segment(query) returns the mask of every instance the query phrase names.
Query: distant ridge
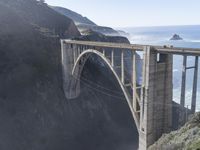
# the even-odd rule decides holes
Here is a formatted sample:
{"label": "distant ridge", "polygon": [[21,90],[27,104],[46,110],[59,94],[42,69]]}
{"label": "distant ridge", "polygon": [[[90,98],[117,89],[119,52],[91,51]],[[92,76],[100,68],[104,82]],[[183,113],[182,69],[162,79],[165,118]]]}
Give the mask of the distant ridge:
{"label": "distant ridge", "polygon": [[92,31],[96,32],[109,36],[120,36],[119,32],[118,32],[115,30],[109,27],[101,26],[99,26],[92,21],[87,18],[88,17],[83,17],[83,16],[77,13],[66,8],[60,7],[49,6],[53,9],[59,13],[73,20],[75,23],[77,27],[82,34],[86,32],[84,31],[90,30],[94,30]]}
{"label": "distant ridge", "polygon": [[[17,0],[19,1],[13,0],[1,0],[0,3],[3,6],[8,8],[13,11],[28,24],[35,28],[35,29],[40,31],[41,33],[46,35],[47,36],[51,35],[54,36],[64,37],[67,38],[76,36],[80,34],[72,19],[66,17],[57,12],[56,12],[50,8],[44,3],[43,4],[34,0]],[[10,17],[8,16],[1,16],[4,17]],[[14,19],[13,22],[14,24]]]}
{"label": "distant ridge", "polygon": [[49,6],[52,8],[56,11],[59,12],[59,13],[64,15],[71,19],[76,23],[74,24],[83,24],[96,25],[95,23],[90,20],[86,17],[84,17],[81,15],[73,11],[62,7],[54,6]]}

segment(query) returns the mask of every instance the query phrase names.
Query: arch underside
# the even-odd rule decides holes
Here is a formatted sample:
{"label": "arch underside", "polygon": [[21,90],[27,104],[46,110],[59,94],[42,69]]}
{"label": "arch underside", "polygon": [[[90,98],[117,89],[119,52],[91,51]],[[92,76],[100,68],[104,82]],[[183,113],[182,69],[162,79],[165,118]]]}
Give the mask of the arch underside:
{"label": "arch underside", "polygon": [[94,54],[98,56],[105,62],[112,72],[116,78],[123,92],[128,104],[135,122],[136,126],[139,132],[139,117],[138,113],[134,111],[133,107],[132,102],[133,101],[131,96],[128,91],[128,90],[124,85],[120,79],[120,77],[117,73],[112,65],[110,60],[101,52],[93,49],[87,49],[89,50],[84,50],[77,58],[73,66],[72,73],[73,78],[78,82],[76,82],[79,86],[80,84],[80,79],[82,71],[84,67],[85,63],[88,59],[91,54]]}

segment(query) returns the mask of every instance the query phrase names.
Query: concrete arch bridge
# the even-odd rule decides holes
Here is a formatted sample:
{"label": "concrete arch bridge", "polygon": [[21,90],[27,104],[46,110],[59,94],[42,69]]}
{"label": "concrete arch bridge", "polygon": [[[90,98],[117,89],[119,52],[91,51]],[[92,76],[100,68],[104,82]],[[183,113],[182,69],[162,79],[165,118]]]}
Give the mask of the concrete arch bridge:
{"label": "concrete arch bridge", "polygon": [[[85,64],[85,63],[91,54],[97,55],[99,57],[106,63],[116,78],[123,92],[133,116],[139,135],[139,149],[145,150],[159,138],[162,134],[170,131],[172,124],[172,107],[173,85],[172,81],[173,77],[173,55],[183,55],[183,67],[181,101],[181,105],[185,106],[185,91],[186,69],[194,69],[194,77],[192,101],[191,102],[192,106],[191,111],[194,112],[196,105],[197,78],[198,70],[198,56],[200,56],[200,49],[184,48],[176,48],[164,46],[137,45],[112,43],[94,42],[83,41],[65,40],[61,40],[62,61],[63,75],[63,86],[65,94],[68,99],[76,98],[80,92],[80,81],[81,73]],[[187,67],[187,56],[195,56],[195,64],[191,67]],[[140,60],[137,51],[143,55],[143,59]],[[142,67],[138,68],[139,64],[142,60]],[[142,73],[140,74],[140,69]]]}

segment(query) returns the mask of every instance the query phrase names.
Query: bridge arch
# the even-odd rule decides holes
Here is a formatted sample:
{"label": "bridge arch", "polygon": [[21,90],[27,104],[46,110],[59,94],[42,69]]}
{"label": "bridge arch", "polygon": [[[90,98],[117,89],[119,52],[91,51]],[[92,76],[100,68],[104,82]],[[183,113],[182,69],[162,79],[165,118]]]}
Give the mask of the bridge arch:
{"label": "bridge arch", "polygon": [[[173,62],[172,60],[174,52],[174,47],[173,49],[165,47],[155,47],[144,45],[119,44],[115,43],[92,42],[86,41],[61,40],[62,63],[63,79],[63,87],[64,93],[67,99],[72,99],[76,98],[80,93],[80,76],[86,61],[89,58],[90,54],[94,54],[102,59],[111,71],[116,78],[116,82],[118,82],[127,101],[129,107],[131,111],[136,124],[139,135],[139,149],[145,150],[159,138],[162,134],[167,132],[171,130],[172,120],[172,86],[173,88],[172,79]],[[137,85],[136,75],[137,71],[136,56],[136,51],[142,51],[143,55],[142,76],[142,85],[140,86]],[[125,58],[124,53],[127,51],[131,52],[131,66],[130,70],[125,70]],[[186,49],[182,49],[176,48],[176,53],[182,53],[189,54],[189,51]],[[114,59],[115,55],[120,53],[121,57],[117,57],[120,64],[115,63]],[[132,70],[131,77],[125,77],[125,71],[130,71]],[[106,57],[105,53],[109,48],[110,57]],[[157,56],[159,53],[162,57],[162,61],[158,61]],[[119,74],[117,69],[122,70]],[[193,49],[190,53],[195,51]],[[131,86],[131,93],[129,90]]]}
{"label": "bridge arch", "polygon": [[75,62],[73,66],[72,73],[73,79],[74,77],[77,82],[76,82],[80,87],[80,79],[82,71],[84,67],[85,63],[88,59],[91,54],[94,54],[101,58],[104,62],[109,68],[117,80],[121,88],[122,92],[123,92],[127,102],[130,110],[133,116],[137,129],[138,133],[139,131],[139,121],[138,116],[137,116],[135,111],[133,110],[131,102],[129,100],[131,99],[129,94],[128,93],[128,92],[124,86],[118,75],[112,65],[110,61],[104,54],[97,50],[91,49],[86,49],[88,50],[84,50],[78,57]]}

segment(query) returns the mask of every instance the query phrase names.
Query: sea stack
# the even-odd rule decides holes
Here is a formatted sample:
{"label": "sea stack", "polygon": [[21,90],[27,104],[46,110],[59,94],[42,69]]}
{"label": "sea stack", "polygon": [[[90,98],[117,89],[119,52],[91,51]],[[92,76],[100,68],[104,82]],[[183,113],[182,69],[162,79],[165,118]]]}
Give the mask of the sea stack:
{"label": "sea stack", "polygon": [[178,34],[174,34],[172,38],[169,40],[183,40],[183,38],[181,38]]}

